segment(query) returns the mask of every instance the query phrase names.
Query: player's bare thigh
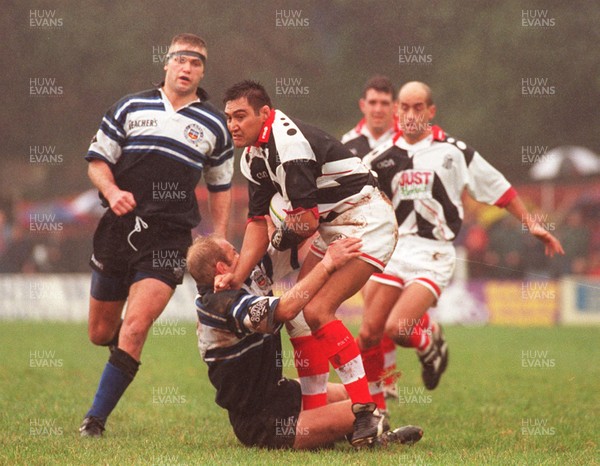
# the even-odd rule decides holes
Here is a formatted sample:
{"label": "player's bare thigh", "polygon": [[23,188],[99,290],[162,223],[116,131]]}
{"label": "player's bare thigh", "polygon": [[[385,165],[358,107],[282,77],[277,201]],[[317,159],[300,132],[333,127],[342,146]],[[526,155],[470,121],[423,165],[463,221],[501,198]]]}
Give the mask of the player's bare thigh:
{"label": "player's bare thigh", "polygon": [[327,382],[327,402],[328,404],[340,401],[344,401],[350,399],[348,394],[343,384],[337,383]]}
{"label": "player's bare thigh", "polygon": [[317,408],[300,412],[296,428],[296,435],[293,449],[307,449],[314,448],[343,439],[345,435],[353,432],[353,423],[355,418],[351,409],[351,401],[347,400],[330,404]]}

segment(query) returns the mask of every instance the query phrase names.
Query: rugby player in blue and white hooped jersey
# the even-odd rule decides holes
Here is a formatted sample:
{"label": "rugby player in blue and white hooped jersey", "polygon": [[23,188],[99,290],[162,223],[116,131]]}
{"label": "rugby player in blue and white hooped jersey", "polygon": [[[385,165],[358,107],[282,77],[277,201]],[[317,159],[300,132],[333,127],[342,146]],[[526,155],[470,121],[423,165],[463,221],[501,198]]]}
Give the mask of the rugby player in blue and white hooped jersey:
{"label": "rugby player in blue and white hooped jersey", "polygon": [[[185,256],[191,241],[191,231],[200,221],[195,189],[203,173],[209,192],[209,200],[215,233],[225,237],[231,202],[230,188],[233,171],[233,148],[223,114],[207,101],[207,93],[198,87],[204,75],[207,50],[204,40],[194,34],[181,34],[172,39],[164,69],[167,73],[161,87],[124,97],[108,110],[86,156],[89,177],[98,189],[103,202],[109,208],[102,218],[94,235],[93,252],[90,264],[93,269],[88,330],[90,339],[94,344],[110,346],[111,354],[100,380],[96,395],[80,429],[81,436],[101,436],[106,420],[137,372],[143,346],[152,323],[160,316],[177,285],[181,283],[185,269]],[[127,308],[122,321],[121,316],[126,300]]]}
{"label": "rugby player in blue and white hooped jersey", "polygon": [[356,419],[352,444],[359,445],[372,441],[385,427],[385,420],[377,411],[369,392],[358,347],[351,334],[335,314],[342,302],[357,292],[373,272],[383,270],[395,245],[397,229],[390,201],[378,191],[373,174],[346,148],[336,139],[319,129],[293,119],[272,107],[269,96],[260,84],[245,80],[228,89],[224,98],[227,120],[235,147],[246,147],[241,159],[241,171],[249,180],[249,214],[240,260],[234,271],[216,280],[217,287],[240,284],[268,249],[269,237],[264,216],[268,214],[269,202],[276,192],[292,205],[283,226],[277,229],[271,238],[271,244],[282,251],[295,246],[318,230],[320,237],[312,244],[311,252],[305,260],[300,273],[301,278],[319,263],[324,254],[328,244],[340,237],[355,237],[363,240],[360,257],[352,260],[335,272],[304,308],[304,316],[312,331],[314,343],[329,360],[340,376],[352,401]]}
{"label": "rugby player in blue and white hooped jersey", "polygon": [[[187,259],[189,271],[196,281],[199,293],[196,302],[198,318],[198,342],[201,355],[208,366],[209,379],[216,389],[216,403],[228,411],[230,423],[237,438],[245,445],[272,448],[312,449],[325,446],[352,433],[354,417],[348,396],[341,384],[329,384],[327,390],[329,401],[326,405],[313,409],[302,408],[301,383],[283,377],[282,370],[283,364],[280,331],[282,324],[294,321],[301,315],[301,310],[326,282],[329,277],[350,260],[359,255],[360,241],[351,237],[331,243],[323,260],[292,288],[280,297],[270,296],[271,275],[274,271],[269,256],[264,256],[240,289],[214,290],[216,275],[234,270],[240,258],[234,247],[223,238],[213,237],[198,237],[189,249]],[[407,426],[377,436],[372,443],[381,446],[390,442],[411,443],[418,441],[422,435],[422,428]]]}
{"label": "rugby player in blue and white hooped jersey", "polygon": [[[391,142],[376,149],[362,159],[378,174],[380,185],[392,201],[399,227],[399,239],[392,258],[384,271],[373,275],[365,288],[366,306],[359,337],[359,344],[363,349],[376,346],[384,332],[401,346],[415,348],[422,364],[422,376],[426,387],[431,390],[436,387],[447,364],[447,347],[439,325],[426,319],[426,311],[436,303],[443,289],[449,284],[455,265],[455,252],[452,242],[458,234],[463,218],[462,193],[466,190],[476,201],[504,208],[519,220],[528,231],[545,244],[546,255],[564,254],[561,243],[540,225],[528,212],[515,190],[505,178],[476,151],[463,142],[445,134],[441,128],[429,125],[436,111],[429,86],[419,82],[409,82],[401,88],[398,98],[398,115],[402,132]],[[371,382],[378,379],[383,362],[380,358],[380,368],[370,372],[366,364],[367,377]]]}

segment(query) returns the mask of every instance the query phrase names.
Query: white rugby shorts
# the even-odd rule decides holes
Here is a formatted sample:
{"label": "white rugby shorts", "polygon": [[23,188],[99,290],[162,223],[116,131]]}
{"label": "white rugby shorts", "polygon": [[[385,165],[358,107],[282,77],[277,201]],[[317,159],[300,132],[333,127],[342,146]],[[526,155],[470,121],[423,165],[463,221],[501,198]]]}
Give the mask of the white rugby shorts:
{"label": "white rugby shorts", "polygon": [[382,273],[373,274],[370,279],[379,283],[397,287],[401,289],[416,281],[430,290],[438,300],[442,290],[448,286],[454,271],[456,260],[455,248],[451,242],[446,242],[425,238],[415,235],[406,235],[399,238],[394,251],[392,257]]}
{"label": "white rugby shorts", "polygon": [[362,243],[360,259],[374,266],[382,272],[391,257],[398,237],[397,223],[391,202],[376,188],[368,195],[351,208],[343,212],[330,222],[321,223],[318,230],[320,236],[315,239],[311,245],[310,252],[321,258],[324,257],[328,244],[333,241],[342,237],[352,237],[362,239]]}

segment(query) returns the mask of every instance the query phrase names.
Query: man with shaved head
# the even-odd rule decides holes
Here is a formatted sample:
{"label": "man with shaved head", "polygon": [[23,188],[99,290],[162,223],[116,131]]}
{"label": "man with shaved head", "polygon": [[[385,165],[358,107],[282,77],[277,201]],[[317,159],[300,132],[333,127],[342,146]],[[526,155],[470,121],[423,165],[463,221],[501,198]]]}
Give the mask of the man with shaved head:
{"label": "man with shaved head", "polygon": [[383,272],[373,274],[364,289],[366,307],[359,335],[359,342],[366,372],[373,396],[380,409],[385,409],[385,401],[378,386],[383,367],[383,357],[380,342],[384,333],[401,346],[415,348],[422,365],[422,378],[427,389],[435,389],[448,362],[448,348],[440,326],[429,318],[427,310],[435,304],[452,277],[456,259],[453,241],[458,234],[463,220],[462,194],[465,189],[474,200],[503,208],[516,217],[531,234],[544,243],[546,255],[565,254],[560,242],[530,215],[516,191],[505,178],[476,151],[460,140],[446,134],[439,126],[431,125],[436,109],[430,87],[421,82],[409,82],[400,89],[397,102],[400,131],[391,142],[372,151],[363,158],[363,162],[378,173],[381,188],[392,201],[399,227],[399,239],[391,260]]}

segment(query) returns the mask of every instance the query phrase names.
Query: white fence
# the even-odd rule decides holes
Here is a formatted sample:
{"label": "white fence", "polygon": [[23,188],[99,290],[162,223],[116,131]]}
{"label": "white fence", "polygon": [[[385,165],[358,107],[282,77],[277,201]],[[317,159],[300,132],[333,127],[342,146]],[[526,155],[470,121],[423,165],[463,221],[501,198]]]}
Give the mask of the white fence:
{"label": "white fence", "polygon": [[[39,274],[34,275],[20,274],[0,274],[0,319],[20,319],[70,321],[87,321],[91,274]],[[177,287],[176,291],[161,318],[174,319],[181,321],[196,321],[194,302],[196,291],[194,283],[190,276],[186,276],[182,285]]]}
{"label": "white fence", "polygon": [[[544,281],[473,281],[457,279],[444,291],[437,307],[432,309],[432,313],[439,322],[462,324],[482,324],[547,326],[557,324],[600,324],[600,280],[587,277],[564,277],[560,280]],[[0,274],[0,319],[75,321],[86,321],[88,311],[90,274]],[[186,274],[183,284],[178,287],[161,318],[165,320],[192,322],[196,320],[194,301],[196,293],[195,285],[190,276]],[[362,297],[358,294],[344,303],[338,314],[343,318],[361,318],[363,307]]]}

